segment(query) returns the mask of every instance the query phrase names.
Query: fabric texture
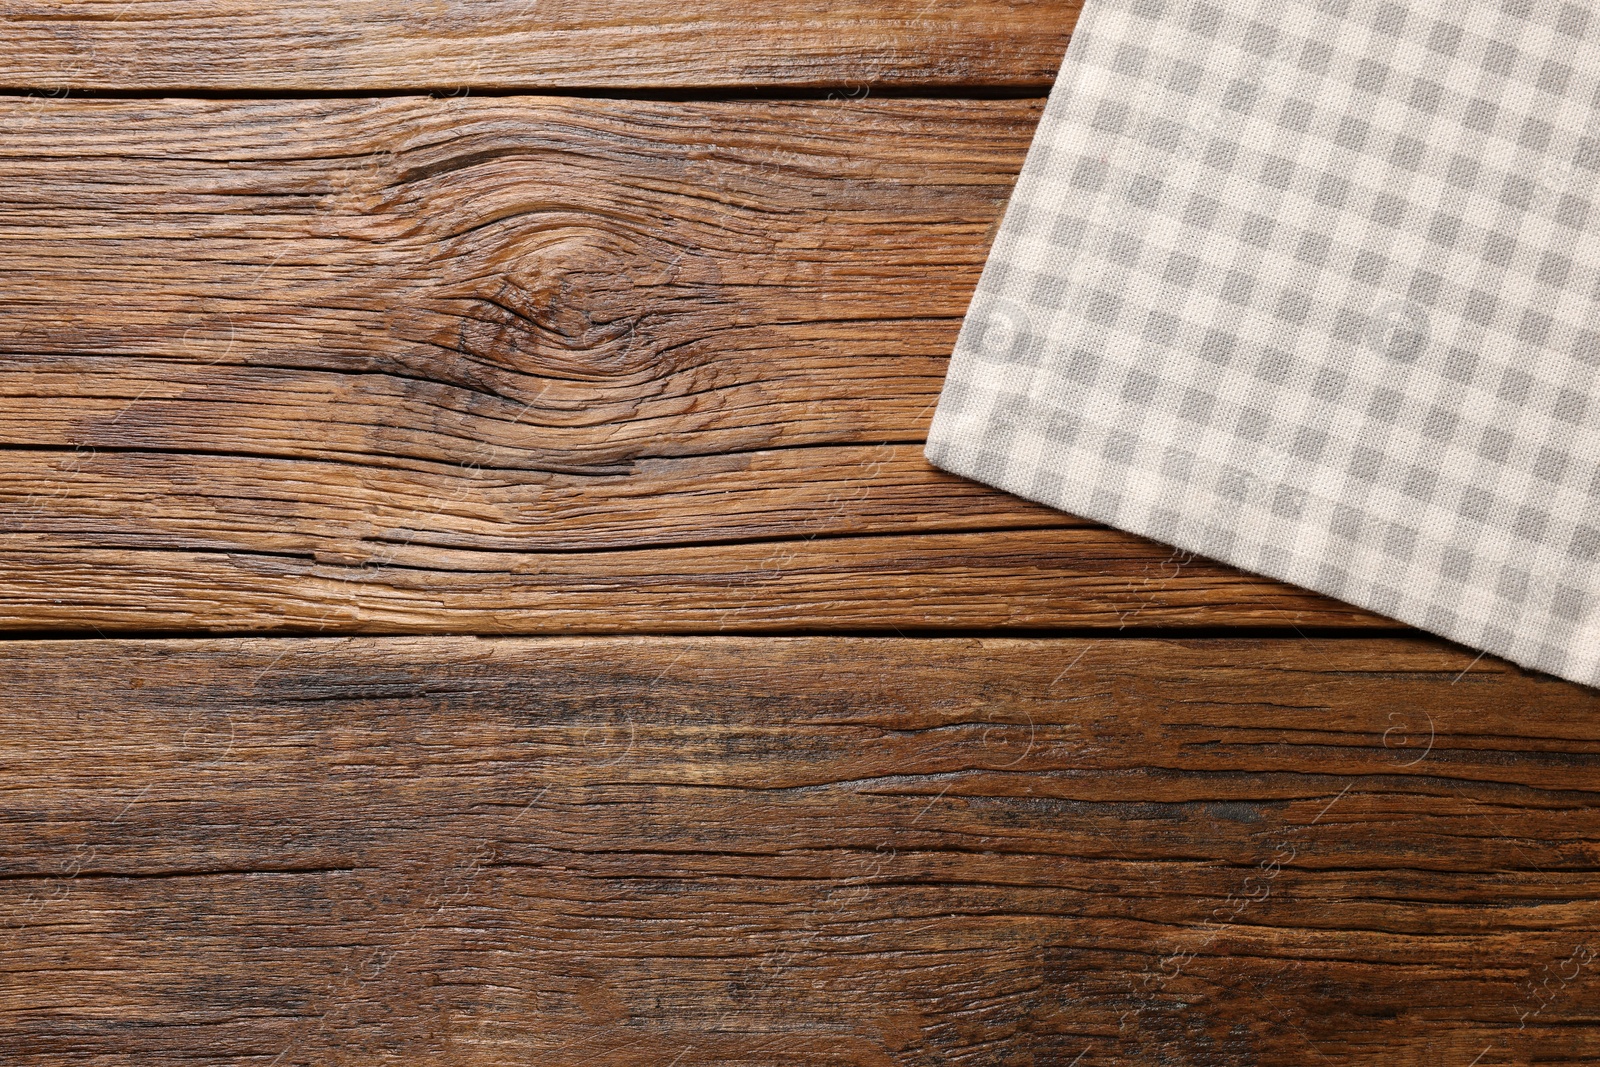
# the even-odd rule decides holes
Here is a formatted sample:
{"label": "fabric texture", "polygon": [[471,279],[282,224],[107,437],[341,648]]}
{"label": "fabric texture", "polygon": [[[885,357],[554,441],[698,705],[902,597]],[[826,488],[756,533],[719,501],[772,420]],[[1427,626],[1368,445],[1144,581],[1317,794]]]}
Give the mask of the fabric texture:
{"label": "fabric texture", "polygon": [[1600,16],[1578,2],[1255,0],[1225,6],[1192,0],[1087,0],[957,344],[926,446],[931,463],[1013,493],[1340,598],[1524,665],[1600,685],[1600,323],[1600,210]]}

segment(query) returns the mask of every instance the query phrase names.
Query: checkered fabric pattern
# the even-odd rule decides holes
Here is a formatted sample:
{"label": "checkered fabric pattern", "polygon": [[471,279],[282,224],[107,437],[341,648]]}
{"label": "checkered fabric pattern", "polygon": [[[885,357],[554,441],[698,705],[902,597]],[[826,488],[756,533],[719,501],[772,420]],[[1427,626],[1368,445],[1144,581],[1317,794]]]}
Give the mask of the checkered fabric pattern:
{"label": "checkered fabric pattern", "polygon": [[1253,0],[1225,5],[1193,0],[1088,0],[961,333],[928,439],[927,458],[944,469],[1109,524],[1343,599],[1534,668],[1600,686],[1600,315],[1600,9],[1545,0]]}

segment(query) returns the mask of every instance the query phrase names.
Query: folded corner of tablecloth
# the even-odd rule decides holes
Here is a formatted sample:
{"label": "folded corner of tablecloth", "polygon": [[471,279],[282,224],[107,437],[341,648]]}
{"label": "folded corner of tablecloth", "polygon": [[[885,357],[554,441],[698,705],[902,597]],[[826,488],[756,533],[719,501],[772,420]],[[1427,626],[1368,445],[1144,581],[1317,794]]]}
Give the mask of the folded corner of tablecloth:
{"label": "folded corner of tablecloth", "polygon": [[1466,5],[1445,0],[1264,0],[1225,8],[1200,0],[1087,0],[952,356],[924,451],[935,466],[1077,514],[1330,595],[1542,671],[1600,686],[1600,240],[1600,24],[1581,5],[1545,0]]}

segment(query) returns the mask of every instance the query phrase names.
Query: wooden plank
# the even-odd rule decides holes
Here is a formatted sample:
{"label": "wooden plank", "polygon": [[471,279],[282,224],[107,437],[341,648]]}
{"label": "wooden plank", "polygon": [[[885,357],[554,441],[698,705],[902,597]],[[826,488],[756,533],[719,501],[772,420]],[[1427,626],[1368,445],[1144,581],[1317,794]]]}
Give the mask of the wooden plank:
{"label": "wooden plank", "polygon": [[840,86],[848,94],[879,86],[999,86],[1044,89],[1055,75],[1082,0],[799,0],[755,5],[724,0],[689,0],[671,5],[639,0],[440,0],[398,8],[382,0],[282,0],[266,6],[234,0],[77,0],[65,5],[44,0],[9,0],[0,6],[0,86],[50,89],[324,91],[407,89],[659,88]]}
{"label": "wooden plank", "polygon": [[1187,1065],[1596,1063],[1600,1053],[1600,694],[1426,640],[387,639],[15,642],[0,663],[0,923],[0,1053],[8,1062],[124,1064],[241,1063],[970,1064]]}
{"label": "wooden plank", "polygon": [[920,448],[957,330],[1039,112],[1037,101],[703,102],[389,98],[349,100],[16,102],[0,133],[0,233],[8,271],[0,311],[0,626],[16,629],[325,629],[330,632],[503,632],[991,626],[1389,626],[1367,613],[1144,542],[934,471]]}

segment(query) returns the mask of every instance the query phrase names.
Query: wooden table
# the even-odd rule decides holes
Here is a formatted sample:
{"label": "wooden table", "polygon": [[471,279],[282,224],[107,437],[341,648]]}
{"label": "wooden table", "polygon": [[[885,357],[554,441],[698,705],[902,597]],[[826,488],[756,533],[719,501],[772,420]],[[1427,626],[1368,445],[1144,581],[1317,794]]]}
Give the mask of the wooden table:
{"label": "wooden table", "polygon": [[1074,0],[432,1],[13,0],[0,7],[0,278],[0,622],[8,639],[0,659],[0,1060],[8,1064],[1213,1065],[1600,1064],[1600,695],[1442,642],[1367,613],[934,472],[920,447],[957,329],[1073,24]]}

